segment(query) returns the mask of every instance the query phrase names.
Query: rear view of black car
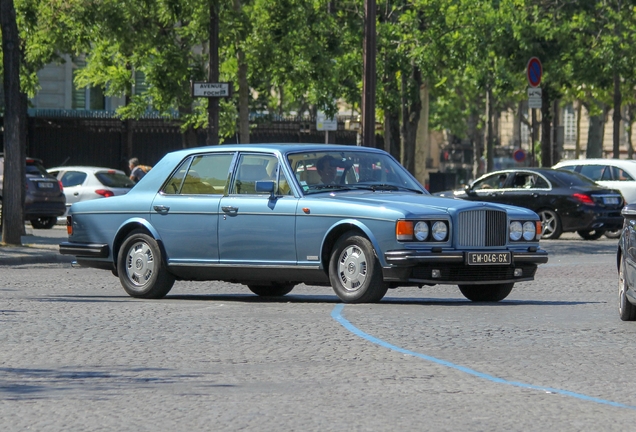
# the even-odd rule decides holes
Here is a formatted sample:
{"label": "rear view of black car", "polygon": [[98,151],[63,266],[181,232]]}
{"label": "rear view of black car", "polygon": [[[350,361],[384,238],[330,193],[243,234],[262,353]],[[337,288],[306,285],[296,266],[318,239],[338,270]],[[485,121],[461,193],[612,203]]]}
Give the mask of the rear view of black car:
{"label": "rear view of black car", "polygon": [[[63,215],[66,210],[66,202],[61,183],[54,177],[47,172],[39,159],[26,158],[26,186],[24,216],[25,220],[29,220],[34,229],[48,229],[54,227],[57,221],[57,217]],[[4,163],[4,157],[0,154],[0,213],[1,211],[2,191]]]}
{"label": "rear view of black car", "polygon": [[435,194],[476,201],[486,201],[514,205],[531,209],[537,213],[543,222],[543,239],[558,239],[563,232],[577,232],[582,238],[590,240],[599,239],[606,231],[620,229],[623,223],[621,212],[625,202],[619,191],[603,188],[587,178],[576,173],[563,170],[544,168],[524,168],[522,169],[497,171],[480,177],[464,190]]}

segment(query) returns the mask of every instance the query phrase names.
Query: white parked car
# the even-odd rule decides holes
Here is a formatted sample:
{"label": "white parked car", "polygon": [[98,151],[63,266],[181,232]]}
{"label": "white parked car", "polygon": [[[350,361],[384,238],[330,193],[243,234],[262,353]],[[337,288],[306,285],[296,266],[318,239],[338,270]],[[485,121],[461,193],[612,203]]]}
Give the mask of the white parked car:
{"label": "white parked car", "polygon": [[636,202],[636,160],[618,159],[576,159],[574,160],[563,160],[552,167],[554,168],[565,169],[579,173],[591,179],[597,183],[607,188],[616,189],[620,191],[627,204]]}
{"label": "white parked car", "polygon": [[[590,159],[585,159],[563,160],[552,167],[554,168],[565,169],[579,173],[589,178],[598,184],[608,188],[619,190],[624,198],[626,204],[632,203],[636,203],[636,160],[622,159],[609,159],[594,158]],[[606,236],[610,238],[618,238],[620,235],[620,230],[606,232]]]}
{"label": "white parked car", "polygon": [[102,167],[76,166],[63,166],[48,169],[47,171],[58,179],[64,187],[64,193],[66,197],[66,206],[67,212],[71,205],[76,202],[104,198],[126,194],[135,184],[126,174],[124,171]]}

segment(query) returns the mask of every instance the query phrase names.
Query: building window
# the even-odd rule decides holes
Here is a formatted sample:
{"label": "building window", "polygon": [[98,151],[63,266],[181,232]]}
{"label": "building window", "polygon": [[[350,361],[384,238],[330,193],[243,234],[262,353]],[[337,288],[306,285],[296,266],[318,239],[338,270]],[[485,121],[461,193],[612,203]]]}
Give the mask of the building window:
{"label": "building window", "polygon": [[575,144],[577,131],[576,128],[576,112],[574,109],[572,104],[568,104],[568,105],[564,107],[563,112],[564,139],[564,144]]}
{"label": "building window", "polygon": [[78,70],[86,66],[86,62],[82,59],[76,58],[72,60],[74,64],[73,73],[72,109],[83,110],[105,110],[105,97],[102,89],[98,87],[77,87],[75,80],[76,74]]}

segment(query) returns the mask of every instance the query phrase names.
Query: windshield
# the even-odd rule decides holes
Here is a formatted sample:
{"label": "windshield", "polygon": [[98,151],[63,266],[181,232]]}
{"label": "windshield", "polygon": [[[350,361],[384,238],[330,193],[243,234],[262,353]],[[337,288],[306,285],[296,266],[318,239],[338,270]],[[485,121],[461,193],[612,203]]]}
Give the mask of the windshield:
{"label": "windshield", "polygon": [[356,150],[350,151],[333,151],[296,153],[288,155],[289,164],[304,193],[309,194],[338,190],[348,190],[357,189],[379,191],[409,191],[417,193],[426,193],[421,185],[409,175],[407,171],[396,161],[387,154]]}

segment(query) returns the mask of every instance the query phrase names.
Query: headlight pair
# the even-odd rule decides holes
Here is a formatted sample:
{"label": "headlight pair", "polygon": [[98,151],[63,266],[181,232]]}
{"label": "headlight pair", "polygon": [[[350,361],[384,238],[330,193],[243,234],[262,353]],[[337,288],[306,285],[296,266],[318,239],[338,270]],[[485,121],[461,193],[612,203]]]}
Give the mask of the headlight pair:
{"label": "headlight pair", "polygon": [[[515,241],[519,241],[522,239],[526,241],[533,241],[537,236],[537,222],[533,221],[511,221],[509,227],[509,236],[510,240]],[[540,230],[539,233],[540,236]]]}
{"label": "headlight pair", "polygon": [[443,220],[407,221],[402,220],[397,222],[396,227],[396,236],[399,241],[440,242],[446,241],[448,238],[449,226],[447,221]]}

